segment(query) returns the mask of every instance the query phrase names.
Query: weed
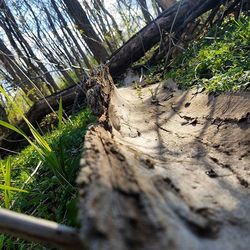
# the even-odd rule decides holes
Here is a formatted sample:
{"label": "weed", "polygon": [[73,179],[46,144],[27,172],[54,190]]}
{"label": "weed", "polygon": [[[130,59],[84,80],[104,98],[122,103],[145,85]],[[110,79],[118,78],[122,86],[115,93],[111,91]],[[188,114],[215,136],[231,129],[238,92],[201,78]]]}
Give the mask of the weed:
{"label": "weed", "polygon": [[136,95],[137,95],[139,99],[142,99],[142,86],[136,82],[135,85],[135,87],[134,87],[136,91]]}
{"label": "weed", "polygon": [[11,162],[10,158],[7,158],[5,165],[1,162],[0,163],[0,169],[2,172],[4,183],[2,186],[0,183],[0,189],[4,190],[4,198],[5,208],[9,209],[11,207],[12,201],[12,193],[13,191],[20,192],[28,192],[24,190],[12,187],[11,186],[11,171],[12,165],[11,167]]}
{"label": "weed", "polygon": [[[29,193],[16,193],[14,202],[11,208],[16,211],[55,221],[76,227],[78,226],[77,217],[77,207],[78,199],[77,190],[75,187],[75,181],[79,167],[79,162],[82,150],[83,140],[87,125],[94,122],[95,118],[91,114],[90,109],[84,109],[77,115],[71,118],[71,122],[63,122],[60,129],[55,129],[52,133],[44,135],[44,138],[55,152],[57,156],[63,164],[67,176],[67,180],[72,184],[73,188],[69,185],[61,186],[51,170],[48,162],[43,161],[41,166],[39,153],[29,146],[17,155],[10,157],[12,165],[12,178],[15,182],[15,187],[24,188]],[[0,246],[3,245],[8,249],[22,249],[19,247],[23,245],[23,249],[44,249],[39,245],[23,241],[0,235]],[[5,166],[7,159],[0,161]],[[0,179],[2,174],[0,170]]]}
{"label": "weed", "polygon": [[244,16],[240,20],[230,19],[224,22],[222,26],[212,30],[210,32],[207,36],[189,47],[184,54],[179,56],[173,64],[172,69],[165,73],[165,78],[173,78],[183,86],[188,87],[194,85],[203,85],[207,91],[220,91],[237,90],[241,88],[245,88],[249,86],[250,79],[250,75],[249,71],[250,67],[250,56],[249,52],[250,40],[250,17]]}
{"label": "weed", "polygon": [[[15,104],[1,86],[0,91],[5,97],[8,101],[12,103],[12,104],[22,117],[25,122],[28,126],[35,140],[35,142],[32,141],[26,134],[16,127],[6,122],[0,120],[0,125],[4,126],[4,127],[13,131],[19,134],[25,138],[38,154],[41,160],[47,162],[50,168],[58,179],[62,186],[66,185],[70,185],[71,186],[70,182],[68,181],[62,164],[61,163],[62,161],[58,158],[53,149],[43,137],[28,120],[23,113]],[[60,98],[59,111],[59,128],[61,128],[62,124],[62,119],[63,119],[62,115],[63,111],[62,106],[62,101]]]}

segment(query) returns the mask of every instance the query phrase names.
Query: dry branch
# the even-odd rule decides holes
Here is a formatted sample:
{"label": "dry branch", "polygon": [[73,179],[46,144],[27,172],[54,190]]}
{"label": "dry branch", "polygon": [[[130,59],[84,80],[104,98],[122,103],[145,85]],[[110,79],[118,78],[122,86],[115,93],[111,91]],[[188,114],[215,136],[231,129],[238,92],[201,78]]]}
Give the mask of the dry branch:
{"label": "dry branch", "polygon": [[77,230],[73,228],[53,222],[18,213],[14,212],[4,209],[0,209],[0,232],[16,237],[32,241],[38,242],[55,246],[61,249],[83,249]]}

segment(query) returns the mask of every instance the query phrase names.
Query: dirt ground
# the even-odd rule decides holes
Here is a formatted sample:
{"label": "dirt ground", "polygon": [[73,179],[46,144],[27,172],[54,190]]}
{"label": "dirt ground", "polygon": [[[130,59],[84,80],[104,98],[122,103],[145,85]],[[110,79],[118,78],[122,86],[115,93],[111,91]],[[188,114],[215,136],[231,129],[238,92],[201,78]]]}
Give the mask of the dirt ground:
{"label": "dirt ground", "polygon": [[250,93],[206,94],[200,89],[194,89],[187,91],[179,90],[173,82],[157,84],[143,88],[139,94],[133,87],[114,89],[109,106],[108,117],[111,127],[108,132],[98,125],[91,128],[86,137],[85,152],[79,182],[81,186],[82,206],[81,218],[85,224],[82,230],[83,240],[88,239],[90,249],[148,249],[152,250],[165,249],[249,249],[250,241]]}

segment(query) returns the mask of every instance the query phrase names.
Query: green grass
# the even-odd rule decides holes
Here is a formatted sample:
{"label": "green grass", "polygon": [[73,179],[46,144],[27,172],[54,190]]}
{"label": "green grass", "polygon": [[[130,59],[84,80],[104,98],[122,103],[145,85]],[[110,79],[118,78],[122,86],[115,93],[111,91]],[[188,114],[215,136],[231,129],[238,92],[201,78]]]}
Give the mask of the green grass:
{"label": "green grass", "polygon": [[174,78],[181,86],[188,87],[195,85],[200,85],[205,87],[207,91],[229,91],[249,88],[250,82],[250,55],[249,51],[250,47],[250,16],[242,16],[240,20],[236,20],[232,18],[225,21],[222,26],[213,28],[207,36],[195,42],[181,55],[176,59],[171,67],[171,70],[165,73],[165,78]]}
{"label": "green grass", "polygon": [[[53,171],[51,171],[49,163],[45,161],[40,162],[41,158],[33,146],[29,146],[17,155],[8,157],[0,162],[2,166],[6,166],[7,162],[11,160],[11,178],[10,182],[11,186],[20,189],[25,189],[28,193],[12,192],[12,199],[13,203],[12,210],[40,217],[73,226],[77,226],[76,211],[77,213],[77,191],[75,181],[78,172],[80,155],[82,151],[83,140],[87,125],[95,120],[89,109],[85,109],[66,123],[61,123],[59,128],[50,133],[43,136],[44,139],[54,151],[64,169],[68,180],[73,186],[62,185]],[[5,245],[6,249],[23,249],[41,249],[41,246],[37,246],[33,243],[28,243],[23,241],[1,236],[0,243]],[[5,206],[4,202],[4,190],[0,191],[0,206]],[[0,171],[0,184],[4,186],[4,176]],[[33,171],[40,165],[36,173]],[[31,179],[32,172],[34,174]]]}
{"label": "green grass", "polygon": [[10,209],[12,202],[13,192],[27,192],[27,191],[13,187],[11,187],[11,172],[12,166],[10,157],[6,159],[5,164],[2,163],[4,162],[0,162],[0,171],[2,171],[3,180],[3,184],[4,185],[0,184],[0,190],[1,188],[4,192],[4,197],[5,208]]}
{"label": "green grass", "polygon": [[[51,147],[47,141],[29,121],[26,117],[21,109],[17,106],[13,100],[5,91],[1,86],[0,91],[9,102],[12,102],[12,104],[17,113],[19,113],[24,121],[27,125],[32,135],[34,140],[30,139],[23,131],[16,127],[11,124],[4,121],[0,120],[0,125],[17,133],[21,135],[33,148],[38,154],[41,161],[47,163],[51,170],[58,179],[62,185],[71,185],[67,178],[67,174],[62,160],[61,161],[62,154],[57,155],[55,150]],[[63,112],[62,101],[61,97],[59,103],[58,120],[59,120],[58,124],[58,128],[61,129],[63,122]],[[61,147],[64,145],[60,144]],[[61,148],[60,152],[62,152]]]}

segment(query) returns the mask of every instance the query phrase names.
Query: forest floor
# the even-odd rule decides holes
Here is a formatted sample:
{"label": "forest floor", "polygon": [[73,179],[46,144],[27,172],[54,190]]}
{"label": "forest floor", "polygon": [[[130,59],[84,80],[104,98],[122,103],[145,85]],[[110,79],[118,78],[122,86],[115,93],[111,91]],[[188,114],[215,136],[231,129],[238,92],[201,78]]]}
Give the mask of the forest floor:
{"label": "forest floor", "polygon": [[[62,159],[74,189],[62,189],[44,161],[43,166],[25,188],[29,193],[20,195],[12,209],[73,226],[79,226],[76,217],[78,205],[77,189],[75,183],[75,178],[78,174],[80,154],[83,150],[80,173],[78,180],[81,202],[79,212],[81,217],[82,235],[87,238],[87,244],[93,244],[94,249],[133,249],[154,249],[248,249],[250,244],[250,198],[250,92],[241,91],[249,89],[249,29],[250,25],[249,18],[226,23],[225,30],[222,29],[202,40],[194,43],[172,65],[170,71],[162,72],[162,64],[152,69],[144,80],[145,86],[140,86],[140,77],[131,78],[127,72],[125,86],[134,80],[135,86],[116,88],[111,91],[111,97],[108,104],[107,129],[101,122],[88,126],[83,148],[82,141],[89,123],[95,122],[95,119],[87,109],[75,117],[72,124],[68,122],[62,130],[58,129],[44,137]],[[15,156],[11,157],[15,187],[22,187],[24,182],[39,164],[39,158],[31,146]],[[8,244],[10,250],[21,243],[0,234],[0,246]],[[24,249],[40,248],[32,243],[23,242]],[[188,87],[188,90],[179,89],[172,78],[182,87]],[[0,204],[4,204],[4,197],[0,195]],[[224,91],[239,91],[229,93]]]}
{"label": "forest floor", "polygon": [[[93,129],[87,134],[85,142],[86,153],[81,175],[79,179],[91,183],[92,191],[89,197],[84,191],[84,199],[88,201],[87,206],[83,201],[82,205],[87,209],[96,210],[93,206],[86,208],[91,202],[91,197],[96,202],[99,193],[93,187],[93,172],[99,176],[96,181],[108,186],[113,185],[114,190],[122,190],[119,196],[123,193],[133,193],[135,198],[138,185],[138,195],[144,195],[141,201],[144,205],[146,213],[153,207],[157,230],[162,227],[166,230],[169,238],[173,237],[173,241],[177,249],[248,249],[250,242],[249,234],[250,228],[250,164],[250,92],[245,92],[216,94],[203,92],[202,89],[193,88],[187,91],[179,90],[172,80],[163,83],[151,85],[141,89],[139,94],[133,86],[115,89],[111,97],[108,114],[108,118],[112,126],[111,137],[105,135],[100,130],[102,145],[98,145],[98,140],[93,133],[98,134],[98,127]],[[123,198],[112,198],[110,206],[120,212],[119,221],[121,229],[121,217],[126,213],[131,214],[135,203],[130,203],[129,199],[122,205]],[[159,241],[156,236],[151,236],[144,249],[162,249],[168,245]],[[103,221],[104,232],[112,232],[115,226],[110,227],[103,217],[101,212],[97,212],[95,216],[100,219],[92,219],[98,228]],[[145,237],[147,229],[152,233],[154,229],[150,223],[145,223],[144,217],[142,232],[137,232]],[[101,200],[105,200],[104,207],[109,204],[108,197],[101,191]],[[118,240],[121,248],[122,242],[116,234],[114,241]],[[161,211],[156,213],[156,204]],[[115,243],[111,239],[110,248]],[[109,164],[105,159],[106,152]],[[113,190],[113,196],[118,195]],[[132,235],[136,229],[132,228]],[[97,210],[100,205],[95,205]],[[131,210],[122,212],[127,209]]]}

